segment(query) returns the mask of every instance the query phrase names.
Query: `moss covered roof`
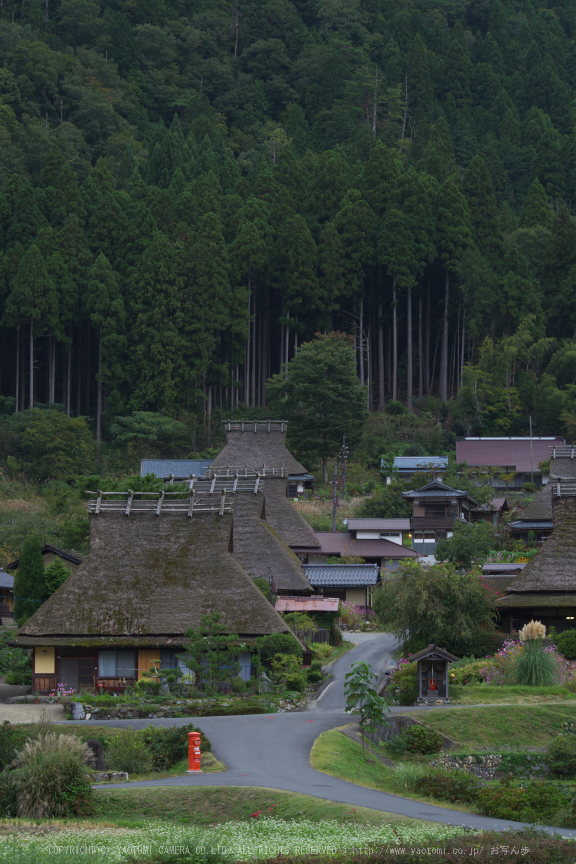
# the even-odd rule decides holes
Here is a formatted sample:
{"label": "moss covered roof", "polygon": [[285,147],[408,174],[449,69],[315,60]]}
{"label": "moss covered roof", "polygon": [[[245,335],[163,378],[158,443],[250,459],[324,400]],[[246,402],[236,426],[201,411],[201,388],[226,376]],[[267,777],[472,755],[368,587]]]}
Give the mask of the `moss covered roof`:
{"label": "moss covered roof", "polygon": [[554,528],[553,532],[538,553],[528,562],[523,570],[510,584],[507,589],[507,593],[518,593],[550,591],[567,592],[576,592],[576,497],[561,497],[553,496],[552,501]]}
{"label": "moss covered roof", "polygon": [[211,467],[216,468],[230,466],[237,468],[246,466],[256,470],[263,467],[270,468],[286,468],[290,474],[301,474],[306,473],[306,468],[291,455],[286,446],[286,431],[288,423],[284,422],[272,421],[269,432],[267,424],[245,421],[243,431],[242,424],[225,424],[226,445],[213,462]]}
{"label": "moss covered roof", "polygon": [[156,634],[183,635],[187,628],[200,626],[202,614],[218,611],[228,632],[246,636],[288,632],[288,627],[259,590],[231,552],[232,515],[202,514],[189,518],[184,514],[155,514],[141,513],[128,516],[114,512],[104,512],[98,516],[90,515],[91,552],[80,566],[21,628],[18,637],[57,637],[58,641],[108,637],[151,638]]}

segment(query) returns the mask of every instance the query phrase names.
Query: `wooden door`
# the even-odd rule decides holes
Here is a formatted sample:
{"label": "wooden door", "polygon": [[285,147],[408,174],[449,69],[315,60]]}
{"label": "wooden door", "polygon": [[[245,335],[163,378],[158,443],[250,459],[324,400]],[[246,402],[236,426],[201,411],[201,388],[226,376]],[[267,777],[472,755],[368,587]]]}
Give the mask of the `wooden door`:
{"label": "wooden door", "polygon": [[59,662],[59,668],[58,683],[63,685],[65,690],[73,690],[74,692],[78,692],[79,680],[79,662],[78,658],[68,657],[62,657]]}

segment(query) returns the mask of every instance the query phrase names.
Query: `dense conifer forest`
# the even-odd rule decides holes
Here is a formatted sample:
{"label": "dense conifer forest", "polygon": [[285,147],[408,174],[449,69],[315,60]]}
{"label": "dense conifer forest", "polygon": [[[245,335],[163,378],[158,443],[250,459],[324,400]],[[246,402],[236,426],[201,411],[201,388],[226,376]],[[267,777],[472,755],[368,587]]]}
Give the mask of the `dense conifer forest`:
{"label": "dense conifer forest", "polygon": [[265,410],[267,382],[315,332],[340,331],[353,335],[359,374],[371,410],[402,401],[409,411],[432,410],[458,434],[526,434],[531,416],[535,434],[576,432],[576,78],[576,5],[568,0],[549,0],[548,6],[526,0],[231,0],[3,0],[0,12],[0,410],[5,414],[56,404],[67,416],[88,416],[98,440],[131,411],[150,411],[197,421],[246,407]]}

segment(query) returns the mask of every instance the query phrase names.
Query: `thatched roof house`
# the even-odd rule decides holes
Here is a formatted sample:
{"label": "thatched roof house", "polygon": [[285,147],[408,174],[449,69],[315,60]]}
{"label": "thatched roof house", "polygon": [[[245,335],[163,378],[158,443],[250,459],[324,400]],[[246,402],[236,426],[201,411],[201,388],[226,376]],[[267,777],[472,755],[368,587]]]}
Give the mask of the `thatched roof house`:
{"label": "thatched roof house", "polygon": [[549,482],[538,491],[535,498],[523,511],[518,519],[507,524],[513,539],[519,539],[529,542],[529,532],[533,532],[536,542],[540,543],[551,535],[553,528],[552,495],[553,483]]}
{"label": "thatched roof house", "polygon": [[226,445],[208,469],[208,474],[221,477],[227,474],[231,476],[236,472],[252,472],[261,474],[264,480],[264,487],[266,520],[270,526],[289,547],[301,549],[319,549],[319,543],[311,527],[301,516],[288,498],[288,483],[290,475],[305,473],[305,469],[289,452],[286,447],[287,421],[225,421]]}
{"label": "thatched roof house", "polygon": [[576,611],[576,482],[552,481],[548,484],[551,488],[554,530],[537,555],[528,562],[520,574],[508,585],[505,596],[498,601],[504,632],[511,632],[520,628],[533,618],[561,630],[574,626]]}
{"label": "thatched roof house", "polygon": [[247,467],[257,471],[263,468],[284,469],[284,474],[306,474],[306,469],[290,453],[286,446],[287,421],[237,421],[227,420],[225,424],[226,445],[212,463],[211,469],[231,467],[235,469]]}
{"label": "thatched roof house", "polygon": [[21,628],[13,644],[34,648],[34,689],[46,693],[58,682],[74,687],[122,689],[122,681],[134,681],[159,658],[163,666],[176,665],[176,652],[182,647],[185,630],[199,627],[203,614],[218,611],[227,630],[248,642],[260,635],[291,632],[233,554],[233,514],[219,495],[211,509],[206,495],[191,516],[187,513],[188,501],[180,501],[181,507],[166,507],[158,514],[157,501],[139,502],[127,516],[128,499],[115,500],[113,505],[103,502],[97,515],[94,502],[91,506],[91,552],[80,566]]}
{"label": "thatched roof house", "polygon": [[271,526],[268,521],[268,486],[266,486],[266,495],[241,492],[235,495],[232,546],[234,556],[249,575],[253,578],[261,576],[269,577],[273,583],[275,592],[279,594],[312,593],[313,589],[304,573],[301,562],[285,542]]}

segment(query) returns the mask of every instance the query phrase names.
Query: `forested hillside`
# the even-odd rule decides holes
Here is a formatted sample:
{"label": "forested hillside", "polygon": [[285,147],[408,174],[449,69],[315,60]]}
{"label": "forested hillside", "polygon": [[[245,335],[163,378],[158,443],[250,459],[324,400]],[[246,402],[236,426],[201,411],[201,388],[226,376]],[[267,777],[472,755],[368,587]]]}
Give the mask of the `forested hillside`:
{"label": "forested hillside", "polygon": [[57,402],[70,416],[88,416],[98,439],[105,439],[115,418],[141,410],[199,419],[240,405],[265,406],[267,381],[316,331],[339,330],[354,334],[359,372],[370,407],[382,410],[389,398],[419,408],[441,399],[439,415],[456,433],[523,434],[531,416],[536,434],[576,431],[576,143],[576,6],[569,0],[550,0],[547,6],[524,0],[346,0],[130,0],[5,0],[0,8],[0,402],[4,414]]}

